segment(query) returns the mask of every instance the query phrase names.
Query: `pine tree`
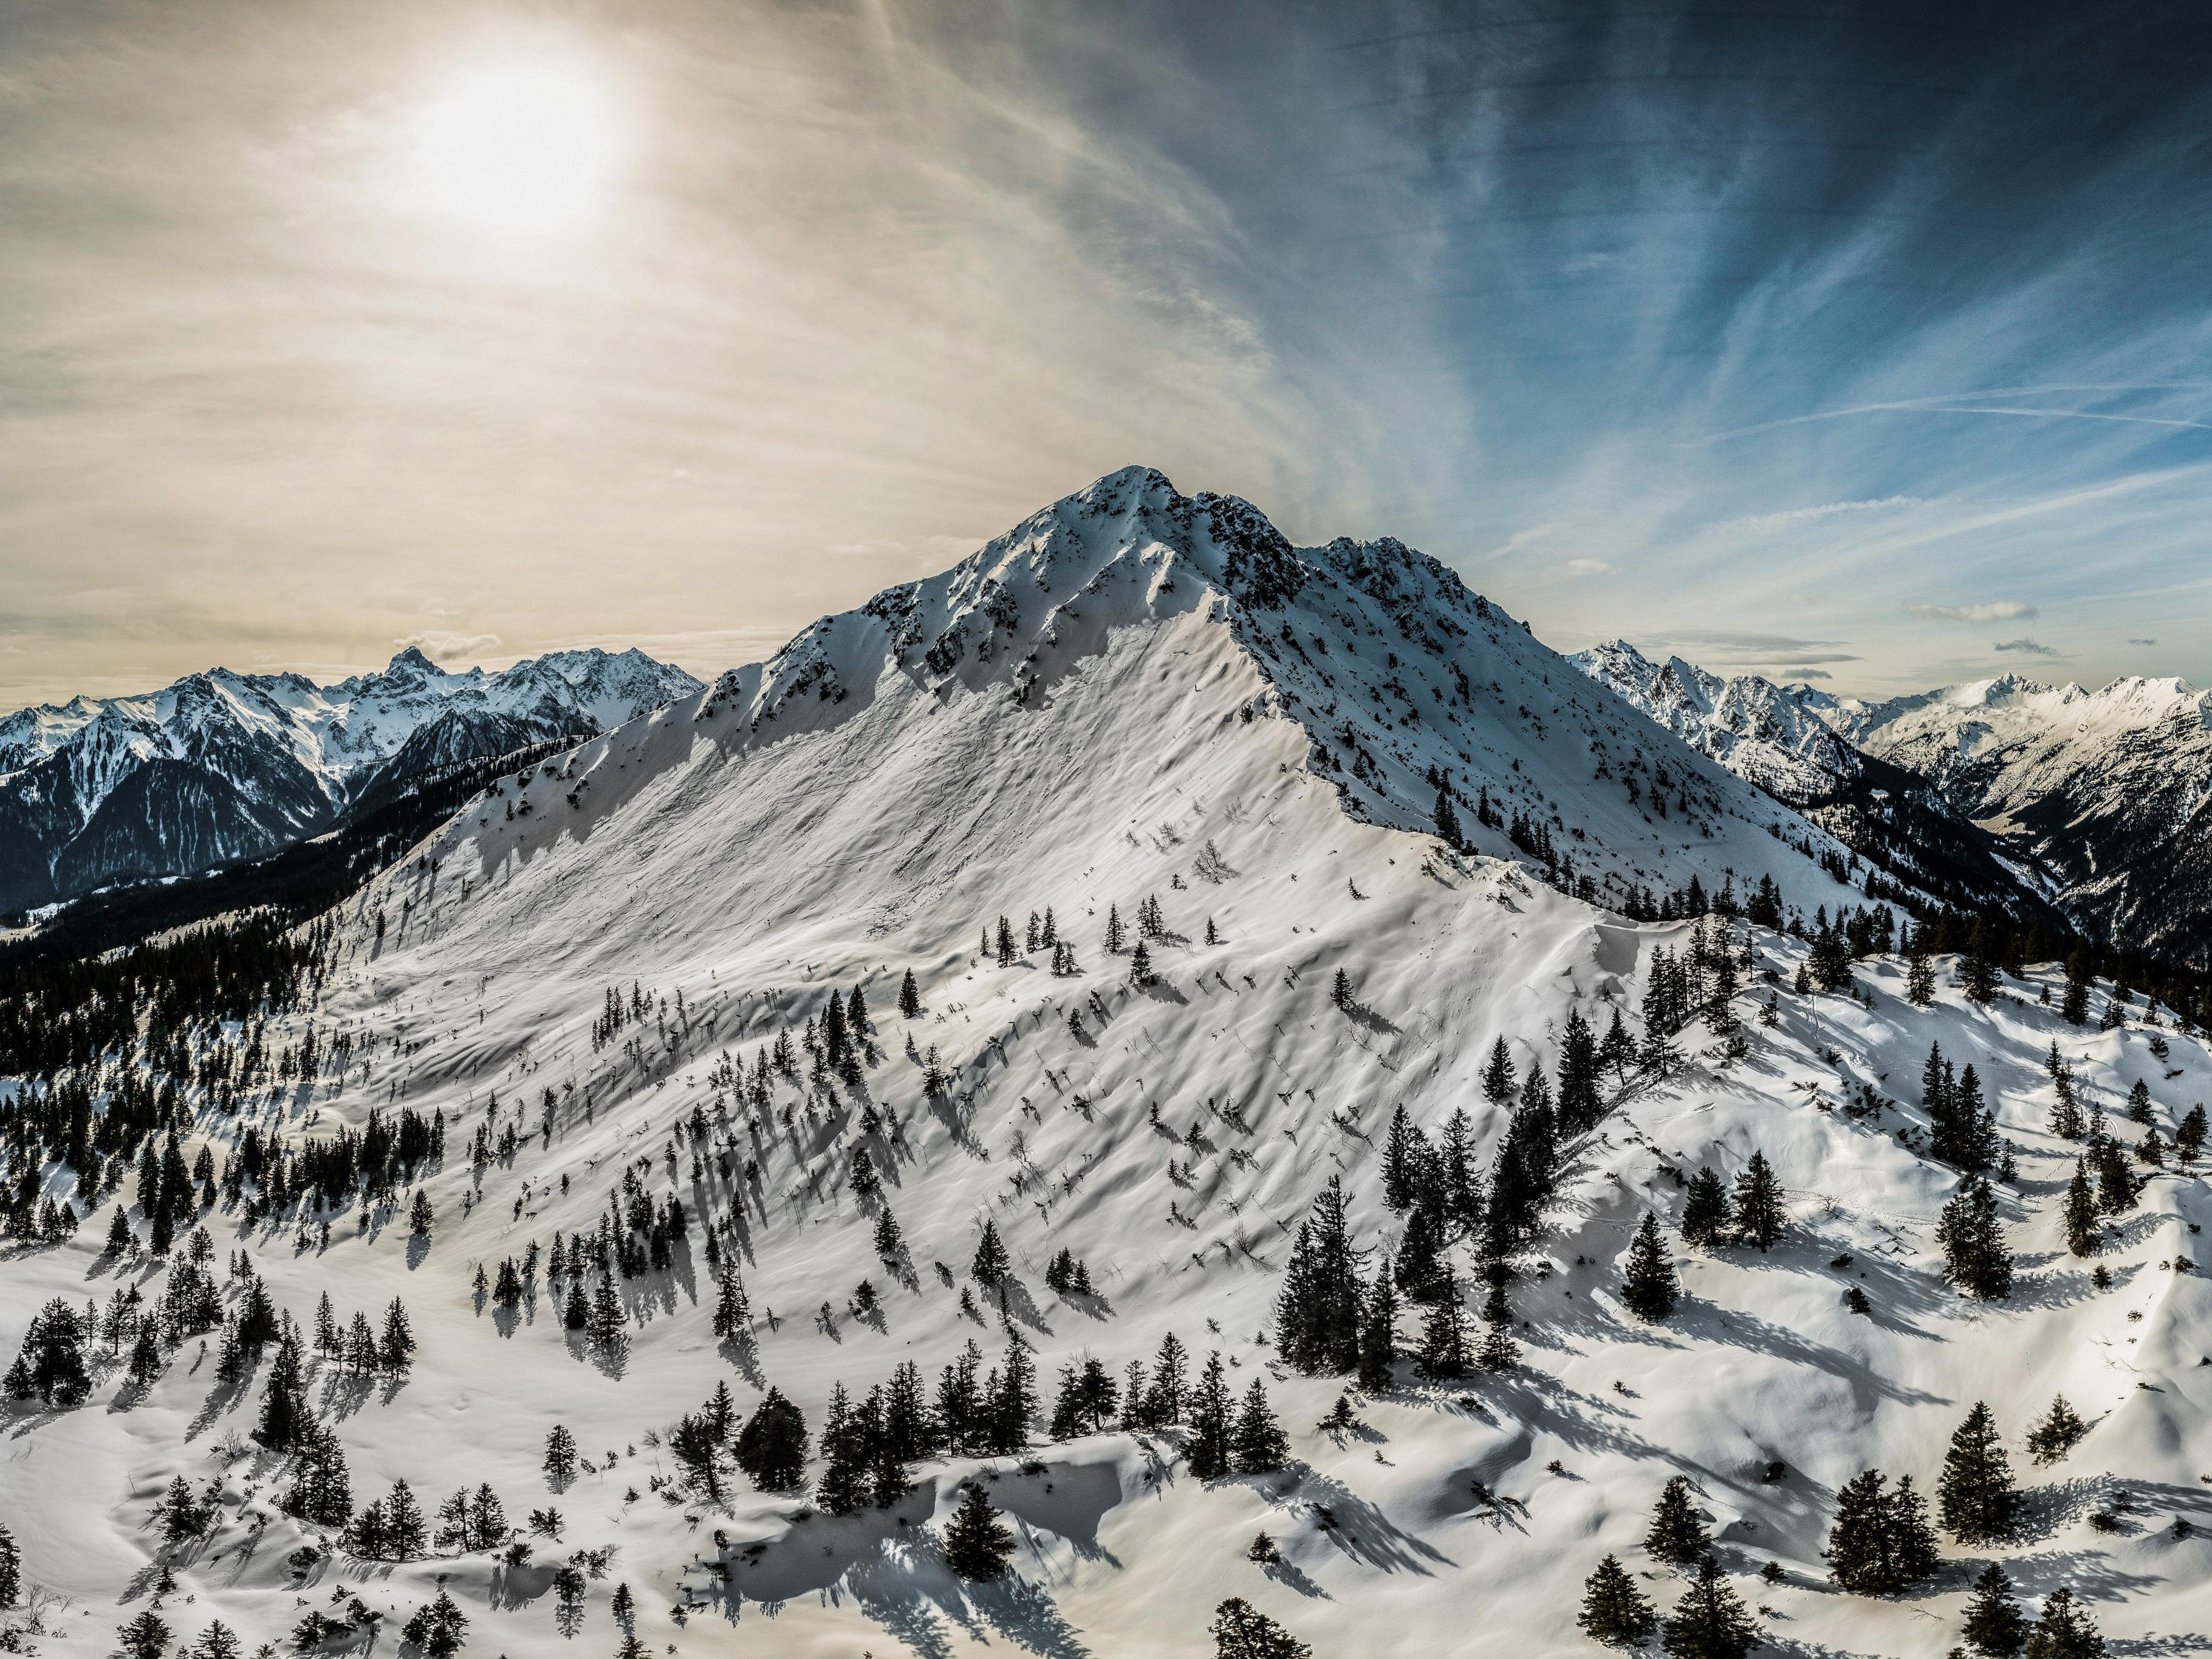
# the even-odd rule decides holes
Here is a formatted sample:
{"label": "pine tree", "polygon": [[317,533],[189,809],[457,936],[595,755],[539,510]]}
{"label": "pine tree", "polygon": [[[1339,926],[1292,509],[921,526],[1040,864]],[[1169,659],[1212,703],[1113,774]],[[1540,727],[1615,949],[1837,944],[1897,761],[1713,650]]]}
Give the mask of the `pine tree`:
{"label": "pine tree", "polygon": [[1676,1475],[1667,1482],[1655,1507],[1652,1522],[1644,1540],[1645,1549],[1656,1559],[1674,1566],[1688,1566],[1706,1555],[1711,1543],[1692,1502],[1690,1484],[1686,1477]]}
{"label": "pine tree", "polygon": [[2063,1396],[2055,1397],[2045,1416],[2033,1427],[2026,1439],[2029,1453],[2039,1465],[2049,1465],[2064,1457],[2087,1431],[2087,1426]]}
{"label": "pine tree", "polygon": [[1606,1036],[1600,1045],[1598,1057],[1601,1066],[1613,1070],[1618,1081],[1625,1083],[1629,1071],[1634,1063],[1635,1047],[1626,1030],[1620,1012],[1616,1007]]}
{"label": "pine tree", "polygon": [[1652,1606],[1614,1555],[1607,1553],[1587,1580],[1577,1624],[1592,1640],[1608,1646],[1640,1647],[1656,1632],[1657,1620]]}
{"label": "pine tree", "polygon": [[1340,967],[1335,972],[1332,986],[1331,1004],[1341,1012],[1352,1013],[1358,1006],[1348,971]]}
{"label": "pine tree", "polygon": [[716,1306],[712,1320],[712,1329],[717,1339],[742,1342],[750,1331],[749,1297],[733,1263],[726,1267],[718,1284]]}
{"label": "pine tree", "polygon": [[1455,1278],[1448,1265],[1442,1271],[1440,1291],[1432,1303],[1425,1322],[1422,1344],[1416,1367],[1421,1376],[1428,1380],[1444,1380],[1464,1376],[1469,1363],[1466,1323]]}
{"label": "pine tree", "polygon": [[589,1344],[606,1354],[617,1354],[626,1342],[626,1318],[609,1275],[601,1277],[595,1287],[586,1332]]}
{"label": "pine tree", "polygon": [[923,1011],[917,984],[911,968],[905,971],[898,994],[897,1005],[900,1014],[908,1019],[918,1018]]}
{"label": "pine tree", "polygon": [[1219,1604],[1209,1632],[1216,1640],[1216,1659],[1310,1659],[1311,1647],[1293,1638],[1281,1626],[1238,1597],[1230,1597]]}
{"label": "pine tree", "polygon": [[464,1644],[469,1620],[447,1592],[441,1589],[434,1601],[415,1612],[403,1627],[403,1638],[432,1659],[450,1659]]}
{"label": "pine tree", "polygon": [[2075,1255],[2084,1257],[2096,1255],[2100,1249],[2101,1226],[2099,1207],[2085,1158],[2077,1158],[2076,1167],[2067,1190],[2063,1210],[2069,1251]]}
{"label": "pine tree", "polygon": [[1509,1105],[1515,1095],[1516,1073],[1506,1040],[1501,1036],[1495,1040],[1492,1050],[1481,1078],[1481,1088],[1485,1099],[1494,1107]]}
{"label": "pine tree", "polygon": [[1214,1609],[1214,1620],[1206,1629],[1214,1640],[1214,1659],[1312,1659],[1315,1651],[1237,1594]]}
{"label": "pine tree", "polygon": [[1126,939],[1126,928],[1119,915],[1118,905],[1109,905],[1109,914],[1105,930],[1104,939],[1105,948],[1109,954],[1119,954]]}
{"label": "pine tree", "polygon": [[1646,1322],[1662,1322],[1674,1310],[1680,1292],[1674,1266],[1662,1243],[1655,1214],[1646,1212],[1630,1248],[1623,1283],[1622,1302],[1631,1313]]}
{"label": "pine tree", "polygon": [[1770,1249],[1786,1225],[1781,1185],[1762,1152],[1754,1152],[1735,1183],[1735,1198],[1738,1237],[1764,1252]]}
{"label": "pine tree", "polygon": [[430,1237],[434,1217],[433,1209],[425,1190],[418,1187],[415,1193],[410,1212],[410,1236],[427,1239]]}
{"label": "pine tree", "polygon": [[1846,1483],[1838,1492],[1837,1510],[1823,1554],[1838,1584],[1845,1589],[1863,1594],[1880,1594],[1892,1587],[1887,1572],[1886,1537],[1887,1510],[1885,1476],[1869,1468]]}
{"label": "pine tree", "polygon": [[1201,1480],[1218,1479],[1231,1472],[1233,1449],[1233,1412],[1218,1352],[1211,1354],[1195,1389],[1191,1411],[1191,1432],[1187,1449],[1187,1463],[1193,1476]]}
{"label": "pine tree", "polygon": [[18,1605],[21,1592],[21,1551],[5,1524],[0,1524],[0,1610]]}
{"label": "pine tree", "polygon": [[1140,938],[1131,956],[1128,979],[1130,984],[1139,988],[1146,988],[1153,982],[1154,975],[1151,954],[1147,943]]}
{"label": "pine tree", "polygon": [[1012,1533],[1000,1522],[999,1512],[990,1503],[981,1484],[971,1480],[963,1485],[962,1502],[945,1530],[945,1556],[947,1565],[962,1578],[976,1581],[994,1580],[1003,1575],[1014,1551],[1015,1540]]}
{"label": "pine tree", "polygon": [[1421,1197],[1433,1152],[1421,1130],[1413,1122],[1402,1103],[1395,1108],[1387,1135],[1383,1156],[1383,1198],[1386,1206],[1398,1214],[1405,1214]]}
{"label": "pine tree", "polygon": [[988,1288],[996,1286],[1007,1274],[1010,1259],[993,1220],[987,1218],[971,1263],[970,1274],[976,1282]]}
{"label": "pine tree", "polygon": [[1722,1243],[1732,1225],[1732,1211],[1726,1185],[1709,1166],[1702,1166],[1688,1182],[1680,1226],[1680,1236],[1686,1243],[1710,1247]]}
{"label": "pine tree", "polygon": [[556,1424],[547,1434],[542,1466],[549,1487],[558,1494],[574,1480],[577,1466],[577,1445],[573,1435],[563,1425]]}
{"label": "pine tree", "polygon": [[1944,1206],[1936,1231],[1936,1241],[1946,1255],[1945,1277],[1964,1294],[1984,1300],[2002,1299],[2009,1295],[2012,1263],[1997,1218],[1994,1194],[1986,1180],[1978,1176]]}
{"label": "pine tree", "polygon": [[2205,1108],[2202,1103],[2193,1104],[2182,1121],[2175,1138],[2175,1149],[2185,1163],[2193,1162],[2201,1155],[2207,1133],[2208,1123]]}
{"label": "pine tree", "polygon": [[1282,1467],[1289,1454],[1289,1443],[1271,1407],[1260,1379],[1255,1378],[1247,1391],[1232,1431],[1231,1450],[1235,1470],[1243,1474],[1261,1474]]}
{"label": "pine tree", "polygon": [[2076,1604],[2070,1589],[2059,1588],[2046,1599],[2035,1627],[2028,1636],[2023,1652],[2023,1659],[2104,1659],[2107,1650],[2093,1619]]}
{"label": "pine tree", "polygon": [[402,1301],[395,1296],[386,1309],[382,1337],[378,1349],[377,1364],[386,1371],[404,1376],[410,1368],[416,1345]]}
{"label": "pine tree", "polygon": [[1937,1487],[1942,1525],[1960,1543],[1977,1546],[1997,1541],[2011,1535],[2019,1501],[2006,1455],[1998,1439],[1994,1417],[1985,1402],[1977,1401],[1952,1438]]}
{"label": "pine tree", "polygon": [[2069,957],[2066,966],[2066,984],[2062,1003],[2062,1018],[2070,1025],[2079,1027],[2087,1024],[2089,991],[2095,980],[2086,950],[2078,947]]}
{"label": "pine tree", "polygon": [[891,1210],[886,1206],[879,1211],[873,1234],[873,1245],[878,1258],[887,1265],[896,1265],[904,1257],[905,1245],[901,1229]]}
{"label": "pine tree", "polygon": [[803,1484],[808,1434],[802,1413],[777,1388],[771,1386],[740,1431],[733,1449],[737,1463],[758,1488],[766,1492],[790,1491]]}
{"label": "pine tree", "polygon": [[1717,1561],[1708,1555],[1698,1563],[1696,1577],[1673,1613],[1664,1621],[1662,1640],[1665,1651],[1674,1659],[1743,1659],[1760,1641],[1759,1628],[1739,1595],[1726,1582]]}
{"label": "pine tree", "polygon": [[2013,1595],[2009,1579],[1997,1563],[1991,1561],[1974,1581],[1974,1593],[1966,1607],[1962,1632],[1968,1644],[1986,1659],[2011,1659],[2019,1653],[2027,1636],[2027,1623]]}
{"label": "pine tree", "polygon": [[160,1659],[173,1638],[171,1628],[150,1608],[140,1613],[118,1632],[118,1644],[127,1659]]}
{"label": "pine tree", "polygon": [[1391,1264],[1387,1256],[1381,1261],[1365,1297],[1363,1310],[1356,1379],[1360,1388],[1372,1395],[1389,1389],[1394,1381],[1392,1365],[1397,1356],[1396,1323],[1398,1307]]}

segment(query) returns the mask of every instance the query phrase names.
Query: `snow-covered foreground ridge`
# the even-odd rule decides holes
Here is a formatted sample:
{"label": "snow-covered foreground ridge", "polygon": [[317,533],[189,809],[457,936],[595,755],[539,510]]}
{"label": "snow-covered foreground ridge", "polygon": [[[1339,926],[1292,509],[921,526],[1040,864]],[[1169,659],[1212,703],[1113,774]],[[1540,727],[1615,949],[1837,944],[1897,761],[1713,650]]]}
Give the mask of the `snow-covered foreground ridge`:
{"label": "snow-covered foreground ridge", "polygon": [[[341,1322],[402,1297],[418,1347],[404,1374],[307,1356],[307,1401],[343,1446],[356,1511],[404,1478],[427,1505],[488,1483],[514,1523],[557,1509],[526,1563],[458,1546],[367,1561],[285,1510],[301,1458],[254,1447],[278,1345],[234,1385],[218,1379],[219,1334],[186,1337],[143,1388],[104,1358],[85,1403],[10,1411],[0,1504],[40,1595],[42,1651],[98,1654],[149,1608],[185,1638],[218,1618],[255,1645],[359,1603],[397,1626],[444,1588],[467,1618],[469,1653],[564,1652],[562,1567],[581,1553],[580,1650],[613,1650],[617,1586],[653,1652],[1205,1655],[1215,1607],[1241,1595],[1325,1656],[1592,1652],[1573,1622],[1584,1578],[1612,1552],[1663,1609],[1681,1583],[1640,1541],[1666,1480],[1687,1476],[1722,1566],[1782,1652],[1934,1656],[1956,1643],[1967,1580],[2000,1557],[2031,1606],[2070,1589],[2122,1653],[2185,1653],[2207,1629],[2204,1519],[2212,1308],[2188,1262],[2207,1202],[2193,1173],[2160,1173],[2094,1261],[2069,1255],[2060,1206],[2078,1148],[2048,1133],[2054,1040],[2081,1094],[2113,1110],[2139,1078],[2167,1141],[2212,1073],[2194,1034],[2062,1024],[2033,974],[1977,1006],[1941,973],[1932,1007],[1911,1004],[1900,962],[1861,960],[1855,996],[1793,993],[1801,945],[1738,921],[1740,1052],[1702,1015],[1674,1035],[1678,1066],[1601,1074],[1601,1121],[1566,1142],[1539,1235],[1515,1256],[1511,1367],[1433,1380],[1401,1358],[1386,1388],[1286,1367],[1277,1301],[1300,1219],[1340,1177],[1365,1279],[1409,1226],[1386,1202],[1385,1153],[1397,1108],[1436,1142],[1463,1109],[1480,1170],[1531,1103],[1493,1103],[1481,1078],[1501,1037],[1517,1075],[1558,1073],[1572,1015],[1642,1042],[1692,926],[1632,924],[1504,858],[1515,824],[1595,895],[1776,881],[1793,907],[1862,902],[1814,861],[1832,842],[1595,686],[1426,560],[1389,544],[1291,550],[1250,508],[1129,472],[1056,505],[945,575],[811,629],[783,653],[502,785],[348,906],[313,1003],[269,1026],[265,1053],[317,1042],[316,1076],[246,1079],[230,1117],[180,1085],[181,1160],[242,1164],[241,1132],[324,1144],[377,1110],[444,1114],[445,1158],[416,1170],[429,1231],[410,1236],[413,1186],[307,1216],[253,1180],[201,1213],[232,1316],[253,1297],[219,1262],[241,1249],[276,1306],[310,1330],[325,1291]],[[896,1502],[829,1515],[815,1493],[761,1492],[719,1451],[713,1497],[671,1431],[726,1384],[742,1422],[776,1389],[818,1433],[836,1388],[857,1402],[910,1362],[930,1392],[972,1340],[987,1370],[1029,1349],[1046,1400],[1009,1452],[920,1457]],[[1951,1433],[1978,1398],[1992,1406],[2029,1498],[2022,1527],[1897,1599],[1843,1594],[1820,1559],[1840,1486],[1869,1467],[1933,1487]],[[1061,1367],[1151,1360],[1170,1333],[1241,1397],[1259,1380],[1291,1442],[1280,1468],[1201,1479],[1189,1425],[1048,1433]],[[2008,1300],[1964,1301],[1941,1280],[1934,1224],[1961,1177],[1925,1155],[1917,1078],[1930,1043],[1976,1072],[2019,1164],[1997,1202],[2017,1261]],[[49,1299],[163,1295],[170,1258],[100,1253],[128,1176],[62,1245],[17,1246],[0,1268],[0,1358]],[[1781,1179],[1790,1224],[1771,1249],[1676,1245],[1685,1177],[1708,1165],[1732,1181],[1758,1152]],[[1015,1534],[1010,1577],[976,1583],[949,1569],[940,1536],[972,1477]],[[1686,1298],[1656,1325],[1623,1310],[1620,1259],[1645,1213],[1662,1219]],[[554,1242],[595,1235],[615,1194],[638,1271],[550,1276]],[[803,1036],[858,988],[875,1030],[870,1053],[817,1075]],[[210,1528],[165,1548],[155,1507],[177,1476],[218,1497]],[[2021,1441],[2057,1393],[2092,1425],[2069,1456],[2035,1467]],[[619,1344],[563,1328],[562,1303],[605,1288],[623,1320]],[[709,1239],[748,1294],[741,1331],[718,1340]],[[1449,772],[1471,854],[1436,838],[1431,768]],[[1011,1257],[1002,1296],[971,1273],[987,1223]],[[578,1443],[572,1483],[543,1473],[556,1424]],[[1466,1240],[1446,1251],[1470,1311],[1484,1305]],[[1062,1250],[1084,1263],[1091,1292],[1045,1284]],[[531,1267],[511,1307],[497,1297],[502,1262]],[[1028,947],[1032,912],[1073,951]],[[1410,1354],[1430,1317],[1410,1306],[1397,1324]],[[780,1036],[793,1067],[753,1089]],[[1351,1389],[1352,1422],[1316,1428]]]}

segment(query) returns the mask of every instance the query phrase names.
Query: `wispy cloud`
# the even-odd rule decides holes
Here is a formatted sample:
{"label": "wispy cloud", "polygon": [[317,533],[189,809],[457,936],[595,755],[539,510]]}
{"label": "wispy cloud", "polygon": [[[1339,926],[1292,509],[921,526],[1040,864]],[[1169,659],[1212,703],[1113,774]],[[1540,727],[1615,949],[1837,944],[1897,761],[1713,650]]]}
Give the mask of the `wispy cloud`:
{"label": "wispy cloud", "polygon": [[1837,501],[1736,517],[1719,521],[1711,527],[1717,532],[1769,531],[1806,525],[1844,514],[1902,509],[1926,505],[1923,498],[1908,495],[1893,495],[1875,499]]}
{"label": "wispy cloud", "polygon": [[2155,647],[2159,642],[2155,637],[2131,637],[2127,641],[2130,646],[2142,647]]}
{"label": "wispy cloud", "polygon": [[2033,617],[2039,613],[2036,606],[2027,602],[2010,599],[1957,605],[1917,603],[1906,605],[1907,612],[1923,620],[1958,622],[1977,623]]}
{"label": "wispy cloud", "polygon": [[2056,658],[2062,654],[2057,649],[2027,637],[1995,643],[1993,648],[1999,652],[2016,653],[2042,657]]}

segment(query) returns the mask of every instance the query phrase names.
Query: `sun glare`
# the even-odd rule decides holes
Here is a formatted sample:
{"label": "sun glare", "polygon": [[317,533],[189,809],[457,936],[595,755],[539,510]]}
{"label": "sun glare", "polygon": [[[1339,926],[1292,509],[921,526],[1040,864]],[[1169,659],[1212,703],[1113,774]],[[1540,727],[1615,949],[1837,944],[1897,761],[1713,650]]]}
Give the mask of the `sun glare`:
{"label": "sun glare", "polygon": [[480,66],[458,75],[419,110],[413,122],[410,196],[419,206],[495,231],[540,235],[575,229],[596,216],[611,188],[623,148],[620,115],[608,87],[586,66],[570,61],[550,59]]}

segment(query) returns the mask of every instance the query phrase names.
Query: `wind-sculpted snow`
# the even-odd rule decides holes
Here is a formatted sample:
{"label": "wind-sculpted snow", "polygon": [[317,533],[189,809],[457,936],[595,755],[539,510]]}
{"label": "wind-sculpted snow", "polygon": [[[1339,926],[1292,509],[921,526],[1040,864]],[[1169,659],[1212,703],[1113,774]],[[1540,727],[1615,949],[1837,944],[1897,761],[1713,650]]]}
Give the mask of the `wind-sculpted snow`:
{"label": "wind-sculpted snow", "polygon": [[[187,1635],[217,1616],[258,1644],[356,1593],[388,1629],[445,1587],[470,1617],[469,1653],[558,1653],[554,1567],[584,1552],[581,1652],[615,1648],[609,1598],[628,1584],[647,1649],[768,1655],[1206,1655],[1215,1606],[1243,1595],[1323,1655],[1593,1652],[1573,1623],[1583,1578],[1612,1551],[1664,1607],[1680,1585],[1640,1545],[1662,1486],[1688,1475],[1722,1565],[1785,1651],[1933,1657],[1950,1649],[1978,1550],[1954,1549],[1935,1583],[1896,1601],[1839,1594],[1820,1557],[1838,1488],[1869,1466],[1929,1484],[1971,1401],[1987,1398],[2012,1446],[2059,1391],[2094,1425],[2071,1456],[2045,1470],[2016,1455],[2032,1518],[2002,1553],[2028,1596],[2071,1586],[2124,1652],[2183,1652],[2211,1626],[2203,1541],[2172,1533],[2176,1516],[2207,1520],[2212,1304],[2188,1261],[2207,1206],[2194,1175],[2162,1174],[2094,1265],[2067,1255],[2057,1206],[2076,1149],[2046,1134],[2051,1041],[2108,1109],[2143,1077],[2166,1133],[2212,1079],[2196,1036],[2062,1026],[2030,978],[1978,1008],[1948,982],[1917,1009],[1893,959],[1857,963],[1858,997],[1791,994],[1802,944],[1736,921],[1741,1051],[1697,1020],[1668,1073],[1613,1071],[1511,1287],[1515,1366],[1368,1393],[1283,1365],[1273,1310],[1297,1225],[1338,1177],[1368,1274],[1406,1225],[1383,1202],[1382,1151],[1398,1107],[1433,1138],[1463,1109],[1485,1166],[1512,1115],[1480,1082],[1500,1038],[1519,1074],[1554,1072],[1570,1014],[1643,1038],[1644,996],[1692,924],[1640,925],[1539,878],[1539,867],[1602,891],[1774,878],[1795,910],[1864,902],[1801,851],[1822,835],[1635,713],[1425,558],[1388,542],[1292,550],[1248,507],[1130,471],[1054,505],[948,572],[809,628],[777,655],[500,783],[343,908],[317,1006],[271,1024],[269,1044],[349,1042],[348,1072],[254,1091],[251,1121],[315,1138],[401,1106],[447,1118],[428,1239],[407,1237],[408,1191],[333,1216],[331,1239],[219,1206],[206,1223],[303,1322],[327,1289],[343,1315],[404,1296],[421,1345],[410,1375],[361,1383],[315,1360],[310,1395],[344,1443],[357,1506],[404,1477],[427,1502],[489,1481],[513,1519],[557,1507],[564,1530],[520,1566],[479,1551],[368,1565],[270,1505],[285,1467],[246,1442],[264,1378],[226,1393],[188,1343],[142,1395],[107,1371],[84,1407],[11,1415],[0,1491],[33,1582],[63,1595],[46,1651],[102,1654],[160,1577],[149,1505],[175,1475],[222,1483],[216,1529],[173,1555],[163,1614]],[[902,1498],[841,1516],[722,1468],[720,1503],[680,1475],[669,1431],[726,1382],[741,1417],[778,1389],[818,1431],[836,1388],[857,1401],[908,1361],[932,1383],[972,1338],[989,1366],[1027,1344],[1048,1399],[1062,1365],[1150,1359],[1169,1333],[1273,1401],[1291,1451],[1273,1473],[1197,1479],[1182,1428],[1027,1435],[1018,1455],[918,1462]],[[1965,1303],[1939,1279],[1934,1223],[1960,1177],[1927,1157],[1916,1079],[1933,1042],[1978,1073],[2021,1165],[2000,1200],[2019,1263],[2009,1303]],[[475,1277],[592,1230],[628,1179],[687,1215],[667,1264],[616,1280],[629,1323],[618,1352],[565,1328],[542,1265],[506,1308]],[[1619,1261],[1645,1211],[1674,1228],[1685,1177],[1708,1164],[1733,1180],[1755,1150],[1779,1173],[1790,1223],[1773,1250],[1676,1249],[1687,1297],[1661,1325],[1622,1309]],[[96,1257],[106,1206],[65,1245],[17,1251],[0,1278],[0,1341],[14,1343],[36,1308],[175,1271]],[[1011,1578],[975,1584],[946,1569],[941,1531],[968,1478],[981,1480],[1016,1537]],[[855,1073],[811,1080],[804,1035],[860,989],[874,1034]],[[1435,768],[1464,800],[1553,827],[1548,861],[1462,809],[1468,852],[1434,834]],[[750,1294],[743,1334],[717,1341],[708,1228]],[[987,1220],[1012,1257],[1003,1301],[969,1274]],[[557,1422],[585,1460],[571,1486],[549,1492],[541,1451]],[[1061,1250],[1086,1264],[1090,1293],[1045,1284]],[[192,1131],[226,1156],[239,1121],[200,1116]],[[795,1065],[747,1098],[780,1035]],[[1026,936],[1048,911],[1073,963]],[[887,1208],[904,1242],[887,1263],[876,1244]],[[861,1152],[882,1191],[853,1190]]]}

